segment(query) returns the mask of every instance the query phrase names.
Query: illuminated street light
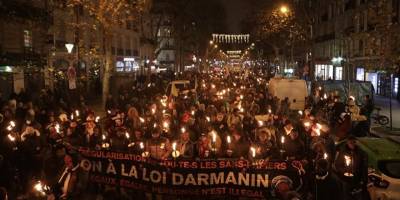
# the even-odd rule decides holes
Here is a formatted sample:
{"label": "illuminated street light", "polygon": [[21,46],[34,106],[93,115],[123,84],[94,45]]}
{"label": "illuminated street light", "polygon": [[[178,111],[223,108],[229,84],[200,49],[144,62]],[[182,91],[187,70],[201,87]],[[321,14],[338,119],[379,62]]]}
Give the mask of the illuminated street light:
{"label": "illuminated street light", "polygon": [[71,53],[74,47],[74,44],[70,43],[66,43],[68,44],[65,44],[65,46],[67,49],[68,53]]}
{"label": "illuminated street light", "polygon": [[280,12],[284,14],[286,14],[290,11],[289,10],[287,6],[281,6],[280,8]]}

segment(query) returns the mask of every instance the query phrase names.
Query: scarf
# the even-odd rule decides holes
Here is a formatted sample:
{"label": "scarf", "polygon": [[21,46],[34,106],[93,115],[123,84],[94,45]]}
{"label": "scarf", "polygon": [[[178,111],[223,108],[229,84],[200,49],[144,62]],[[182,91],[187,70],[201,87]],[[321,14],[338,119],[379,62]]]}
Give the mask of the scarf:
{"label": "scarf", "polygon": [[63,180],[64,182],[62,190],[63,194],[63,195],[67,194],[70,180],[72,172],[76,171],[79,167],[79,164],[76,165],[76,166],[71,169],[70,170],[67,166],[58,181],[59,184],[61,184]]}

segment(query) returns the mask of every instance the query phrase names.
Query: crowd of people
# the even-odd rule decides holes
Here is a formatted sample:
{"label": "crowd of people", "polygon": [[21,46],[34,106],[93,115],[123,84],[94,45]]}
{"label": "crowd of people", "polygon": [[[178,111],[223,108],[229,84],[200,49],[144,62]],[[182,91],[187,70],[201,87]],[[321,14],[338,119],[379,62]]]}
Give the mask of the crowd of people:
{"label": "crowd of people", "polygon": [[[86,191],[94,190],[105,199],[131,199],[133,194],[122,195],[80,183],[79,168],[79,157],[77,147],[135,153],[159,160],[171,159],[177,156],[183,159],[233,158],[253,160],[258,159],[269,159],[300,160],[306,164],[308,172],[306,182],[300,191],[290,188],[276,192],[276,199],[352,199],[358,194],[362,200],[366,198],[366,174],[362,169],[366,166],[364,158],[354,143],[356,136],[365,136],[369,128],[369,117],[373,109],[373,104],[369,96],[365,96],[365,101],[360,109],[352,97],[343,103],[338,93],[325,93],[322,88],[313,85],[313,94],[307,97],[304,110],[292,110],[289,98],[279,99],[268,92],[268,81],[265,74],[248,71],[238,73],[225,71],[216,73],[197,73],[177,74],[175,79],[192,80],[193,84],[187,88],[181,88],[178,96],[166,94],[161,88],[165,87],[166,78],[160,75],[147,82],[136,82],[129,87],[121,88],[114,96],[110,95],[105,103],[104,116],[96,113],[79,97],[79,103],[73,104],[66,102],[50,91],[42,91],[35,100],[26,92],[11,95],[8,99],[0,98],[0,185],[3,196],[8,193],[9,199],[22,198],[32,199],[32,187],[40,180],[45,180],[52,188],[48,195],[60,199],[81,199]],[[366,116],[356,127],[352,121],[359,116]],[[335,146],[335,141],[346,139],[345,144],[339,147]],[[348,154],[354,164],[347,166]],[[151,199],[151,194],[142,194],[144,198]],[[351,178],[343,175],[347,173],[354,173]],[[173,155],[174,150],[180,151],[180,155]],[[136,190],[134,198],[139,198]],[[341,197],[332,196],[333,192]]]}

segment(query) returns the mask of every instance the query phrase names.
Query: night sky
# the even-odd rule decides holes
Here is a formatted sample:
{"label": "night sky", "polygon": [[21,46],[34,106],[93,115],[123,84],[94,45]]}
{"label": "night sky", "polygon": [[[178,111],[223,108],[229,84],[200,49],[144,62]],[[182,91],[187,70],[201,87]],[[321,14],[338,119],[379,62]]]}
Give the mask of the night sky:
{"label": "night sky", "polygon": [[242,20],[246,15],[247,10],[248,6],[248,3],[246,3],[246,0],[219,0],[222,2],[226,9],[227,15],[228,32],[231,33],[240,33],[241,31],[240,24]]}

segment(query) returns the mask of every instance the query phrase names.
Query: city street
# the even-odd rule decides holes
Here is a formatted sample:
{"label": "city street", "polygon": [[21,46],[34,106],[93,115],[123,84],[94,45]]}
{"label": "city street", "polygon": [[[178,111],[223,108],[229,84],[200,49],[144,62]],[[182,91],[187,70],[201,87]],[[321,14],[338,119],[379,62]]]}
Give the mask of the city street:
{"label": "city street", "polygon": [[[283,0],[279,1],[243,0],[0,0],[0,200],[270,200],[400,200],[400,101],[394,98],[399,96],[400,74],[400,0]],[[388,121],[392,112],[392,128]]]}

